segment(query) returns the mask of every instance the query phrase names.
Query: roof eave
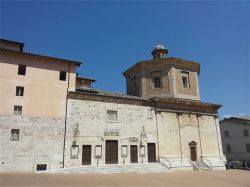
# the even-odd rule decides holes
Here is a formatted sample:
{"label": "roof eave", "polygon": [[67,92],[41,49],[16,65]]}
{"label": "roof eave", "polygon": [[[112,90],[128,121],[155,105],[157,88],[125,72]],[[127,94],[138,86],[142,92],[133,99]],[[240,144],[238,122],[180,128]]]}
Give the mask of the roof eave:
{"label": "roof eave", "polygon": [[76,64],[78,66],[79,66],[83,63],[77,61],[69,60],[61,58],[54,57],[42,55],[31,53],[19,51],[16,51],[3,48],[0,48],[1,51],[9,52],[14,53],[21,55],[28,56],[32,56],[36,57],[49,59],[58,61],[62,61],[64,62]]}

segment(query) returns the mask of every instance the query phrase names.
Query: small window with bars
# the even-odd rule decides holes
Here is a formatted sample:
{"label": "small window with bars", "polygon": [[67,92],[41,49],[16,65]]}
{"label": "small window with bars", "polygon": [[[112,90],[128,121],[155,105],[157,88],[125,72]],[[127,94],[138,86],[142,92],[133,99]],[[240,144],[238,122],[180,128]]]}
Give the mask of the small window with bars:
{"label": "small window with bars", "polygon": [[159,77],[154,77],[153,82],[154,80],[154,88],[161,88],[161,78]]}
{"label": "small window with bars", "polygon": [[19,141],[19,136],[20,130],[18,129],[11,129],[11,141]]}
{"label": "small window with bars", "polygon": [[24,94],[24,87],[20,86],[16,86],[16,96],[23,96]]}
{"label": "small window with bars", "polygon": [[22,106],[16,105],[14,107],[14,115],[22,115]]}
{"label": "small window with bars", "polygon": [[47,170],[47,164],[37,164],[37,166],[36,170],[38,171],[42,171]]}

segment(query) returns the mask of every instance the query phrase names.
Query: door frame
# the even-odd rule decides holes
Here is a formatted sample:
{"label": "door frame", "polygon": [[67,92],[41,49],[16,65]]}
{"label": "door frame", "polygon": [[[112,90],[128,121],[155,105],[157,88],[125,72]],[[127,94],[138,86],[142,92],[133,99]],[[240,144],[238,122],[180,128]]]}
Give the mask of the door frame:
{"label": "door frame", "polygon": [[[197,161],[197,143],[194,141],[193,141],[189,143],[190,158],[191,161]],[[195,159],[193,159],[192,155],[192,151],[194,148],[195,152]]]}
{"label": "door frame", "polygon": [[[148,163],[152,163],[157,162],[156,155],[156,143],[147,143],[147,151]],[[149,160],[149,144],[155,145],[154,146],[154,160]]]}
{"label": "door frame", "polygon": [[[130,145],[130,163],[138,163],[138,145]],[[132,156],[131,151],[132,150],[131,147],[136,147],[136,162],[132,162],[131,158],[132,160],[132,158],[131,154]]]}
{"label": "door frame", "polygon": [[[105,161],[104,159],[105,163],[106,164],[119,164],[119,141],[116,139],[106,139],[105,142]],[[107,163],[107,141],[116,141],[117,143],[117,163]]]}
{"label": "door frame", "polygon": [[[90,144],[83,144],[82,147],[82,165],[91,165],[92,161],[92,145]],[[90,147],[90,160],[88,161],[91,161],[87,164],[84,164],[83,161],[84,156],[83,158],[83,156],[84,146],[89,147]]]}

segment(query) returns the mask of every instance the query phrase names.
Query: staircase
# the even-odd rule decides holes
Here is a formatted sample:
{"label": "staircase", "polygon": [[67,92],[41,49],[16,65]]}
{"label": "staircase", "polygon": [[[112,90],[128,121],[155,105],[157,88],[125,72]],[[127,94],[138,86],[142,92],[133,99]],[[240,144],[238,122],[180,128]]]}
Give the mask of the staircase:
{"label": "staircase", "polygon": [[82,166],[74,167],[59,169],[44,171],[41,173],[107,173],[149,173],[164,172],[168,172],[169,170],[167,167],[160,163],[149,163],[147,164],[140,164],[120,165],[112,165],[92,166]]}
{"label": "staircase", "polygon": [[194,170],[195,170],[202,171],[200,170],[207,171],[212,171],[212,168],[203,162],[199,162],[193,161],[191,163],[193,166]]}

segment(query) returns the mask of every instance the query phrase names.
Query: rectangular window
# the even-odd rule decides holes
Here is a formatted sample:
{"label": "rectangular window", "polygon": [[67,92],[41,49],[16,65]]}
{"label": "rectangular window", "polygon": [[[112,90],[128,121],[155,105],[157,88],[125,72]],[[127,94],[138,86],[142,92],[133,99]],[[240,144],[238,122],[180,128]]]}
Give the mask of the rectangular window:
{"label": "rectangular window", "polygon": [[250,144],[246,144],[246,151],[249,152],[250,152]]}
{"label": "rectangular window", "polygon": [[14,115],[22,115],[22,106],[15,105],[14,108]]}
{"label": "rectangular window", "polygon": [[137,92],[137,86],[136,82],[133,82],[133,88],[135,95]]}
{"label": "rectangular window", "polygon": [[18,86],[16,86],[16,96],[23,96],[24,92],[24,87]]}
{"label": "rectangular window", "polygon": [[137,95],[138,90],[137,89],[137,81],[136,77],[134,77],[130,80],[131,82],[131,91],[133,95]]}
{"label": "rectangular window", "polygon": [[154,88],[161,88],[161,78],[159,77],[154,77],[154,81],[153,79],[154,83]]}
{"label": "rectangular window", "polygon": [[47,164],[37,164],[37,166],[36,170],[38,171],[42,171],[47,170]]}
{"label": "rectangular window", "polygon": [[60,71],[60,74],[59,79],[62,81],[66,81],[66,72],[64,71]]}
{"label": "rectangular window", "polygon": [[25,75],[26,73],[26,65],[20,65],[19,63],[18,70],[18,75]]}
{"label": "rectangular window", "polygon": [[118,119],[117,115],[117,111],[111,110],[107,110],[107,120],[110,121],[117,121]]}
{"label": "rectangular window", "polygon": [[182,82],[183,88],[190,88],[189,77],[189,73],[187,72],[182,71],[181,74],[182,78]]}
{"label": "rectangular window", "polygon": [[227,153],[231,153],[231,146],[232,145],[228,144],[226,146]]}
{"label": "rectangular window", "polygon": [[11,129],[11,141],[19,141],[19,136],[20,130],[18,129]]}
{"label": "rectangular window", "polygon": [[249,136],[249,132],[248,129],[244,129],[243,132],[244,132],[244,136]]}
{"label": "rectangular window", "polygon": [[227,137],[229,137],[229,131],[227,130],[224,131],[224,136]]}

